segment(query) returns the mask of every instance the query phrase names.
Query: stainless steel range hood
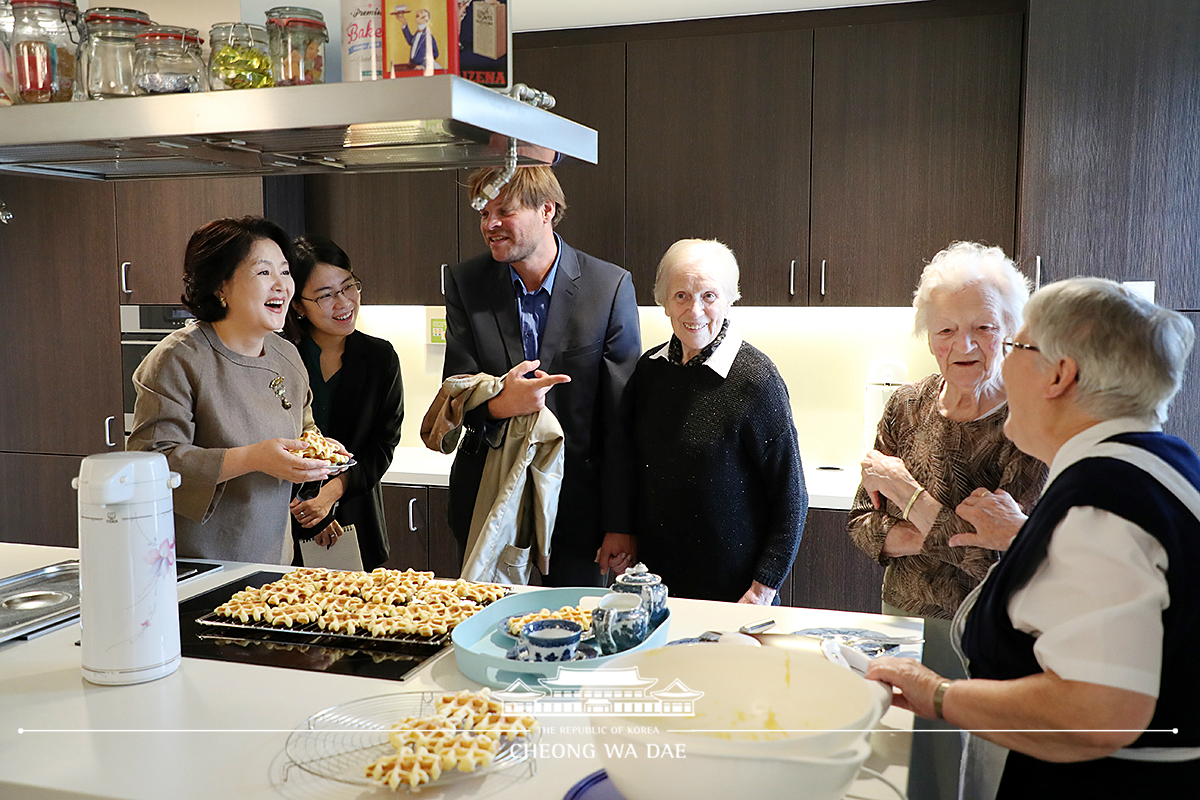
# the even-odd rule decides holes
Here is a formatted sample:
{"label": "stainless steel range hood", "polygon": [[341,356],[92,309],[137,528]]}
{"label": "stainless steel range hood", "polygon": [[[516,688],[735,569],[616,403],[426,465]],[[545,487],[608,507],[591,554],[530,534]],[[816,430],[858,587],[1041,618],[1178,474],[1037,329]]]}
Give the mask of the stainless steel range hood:
{"label": "stainless steel range hood", "polygon": [[546,164],[564,155],[593,163],[598,159],[596,131],[452,75],[379,81],[143,97],[0,108],[0,169],[72,178],[103,180],[350,172],[439,170],[504,164],[511,142],[515,142],[519,164]]}

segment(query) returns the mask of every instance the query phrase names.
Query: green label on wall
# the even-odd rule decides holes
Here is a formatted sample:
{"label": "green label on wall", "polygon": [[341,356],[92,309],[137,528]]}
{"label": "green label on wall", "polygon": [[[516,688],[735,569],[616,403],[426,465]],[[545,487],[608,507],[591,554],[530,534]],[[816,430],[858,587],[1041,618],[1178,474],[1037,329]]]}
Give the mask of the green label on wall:
{"label": "green label on wall", "polygon": [[446,340],[445,336],[446,332],[446,319],[430,319],[430,343],[437,344],[445,344]]}

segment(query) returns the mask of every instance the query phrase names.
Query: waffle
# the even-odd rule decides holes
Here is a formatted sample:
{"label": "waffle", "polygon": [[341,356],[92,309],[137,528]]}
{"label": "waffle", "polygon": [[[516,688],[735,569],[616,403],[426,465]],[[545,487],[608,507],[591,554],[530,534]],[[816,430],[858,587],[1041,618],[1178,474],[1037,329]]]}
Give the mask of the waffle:
{"label": "waffle", "polygon": [[388,740],[397,753],[384,756],[366,767],[365,773],[368,778],[394,789],[404,786],[412,788],[434,781],[443,773],[452,770],[471,772],[490,765],[499,753],[501,738],[513,739],[527,736],[538,730],[538,722],[531,717],[507,716],[501,713],[502,705],[490,697],[490,690],[485,688],[479,692],[462,691],[456,694],[445,694],[436,701],[436,714],[401,720],[390,730]]}
{"label": "waffle", "polygon": [[511,618],[508,623],[508,628],[511,635],[519,636],[523,627],[530,622],[547,619],[561,619],[573,621],[579,623],[585,632],[591,630],[591,613],[578,606],[564,606],[557,610],[543,609],[518,617]]}
{"label": "waffle", "polygon": [[334,443],[314,430],[308,430],[303,433],[300,439],[306,446],[304,450],[300,451],[300,455],[306,458],[319,459],[336,465],[345,464],[350,458],[340,453]]}

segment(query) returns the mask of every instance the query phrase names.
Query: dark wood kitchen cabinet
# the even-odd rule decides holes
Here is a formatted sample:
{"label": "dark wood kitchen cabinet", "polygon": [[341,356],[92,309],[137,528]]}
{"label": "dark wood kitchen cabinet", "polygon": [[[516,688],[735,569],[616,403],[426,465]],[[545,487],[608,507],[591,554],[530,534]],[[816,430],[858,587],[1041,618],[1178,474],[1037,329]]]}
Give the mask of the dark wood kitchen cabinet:
{"label": "dark wood kitchen cabinet", "polygon": [[[112,184],[10,175],[0,173],[0,195],[15,217],[0,229],[0,283],[7,288],[0,295],[0,340],[8,343],[4,379],[0,381],[0,452],[58,455],[84,455],[122,448],[123,412],[118,307],[112,300],[112,271],[116,251]],[[27,478],[18,484],[35,493],[39,486]]]}
{"label": "dark wood kitchen cabinet", "polygon": [[431,570],[439,577],[454,578],[459,576],[461,567],[452,534],[449,528],[447,509],[448,490],[440,487],[413,486],[385,484],[382,488],[390,551],[389,559],[384,566],[393,569]]}
{"label": "dark wood kitchen cabinet", "polygon": [[263,214],[263,179],[258,177],[238,177],[177,180],[152,180],[115,182],[117,261],[115,265],[119,274],[119,302],[125,304],[179,304],[183,289],[182,276],[185,250],[191,235],[203,224],[218,218]]}
{"label": "dark wood kitchen cabinet", "polygon": [[975,240],[999,246],[1011,255],[1015,241],[1023,15],[1013,13],[822,28],[815,30],[812,133],[812,208],[808,292],[812,306],[908,306],[924,263],[953,240]]}
{"label": "dark wood kitchen cabinet", "polygon": [[442,305],[442,264],[455,264],[458,259],[458,208],[459,196],[454,171],[446,172],[313,175],[304,177],[306,231],[325,235],[343,247],[363,282],[364,303],[399,305]]}
{"label": "dark wood kitchen cabinet", "polygon": [[640,304],[651,304],[656,265],[670,245],[681,238],[717,238],[731,247],[740,262],[742,305],[806,305],[809,216],[809,175],[812,55],[811,30],[779,30],[711,36],[630,41],[627,46],[626,266],[633,274]]}
{"label": "dark wood kitchen cabinet", "polygon": [[1200,310],[1200,171],[1196,167],[1200,106],[1200,5],[1192,0],[1030,0],[1029,13],[1019,251],[1026,262],[1040,256],[1042,284],[1084,273],[1120,280],[1156,281],[1156,302],[1169,308]]}
{"label": "dark wood kitchen cabinet", "polygon": [[880,612],[883,568],[854,545],[847,532],[848,511],[810,509],[796,560],[781,598],[783,604],[797,607],[816,608],[873,613]]}
{"label": "dark wood kitchen cabinet", "polygon": [[76,547],[78,542],[77,495],[70,481],[79,474],[81,457],[0,452],[0,507],[5,511],[0,523],[0,541],[51,546]]}

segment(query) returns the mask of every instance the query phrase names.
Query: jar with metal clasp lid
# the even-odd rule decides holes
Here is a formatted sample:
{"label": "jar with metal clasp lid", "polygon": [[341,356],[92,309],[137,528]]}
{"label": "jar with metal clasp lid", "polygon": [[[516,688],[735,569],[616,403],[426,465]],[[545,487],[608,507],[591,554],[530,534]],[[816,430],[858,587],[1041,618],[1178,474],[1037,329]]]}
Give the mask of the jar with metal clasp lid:
{"label": "jar with metal clasp lid", "polygon": [[10,0],[14,16],[14,28],[11,45],[17,103],[65,102],[72,100],[76,88],[78,54],[82,37],[76,0]]}
{"label": "jar with metal clasp lid", "polygon": [[274,85],[267,32],[264,26],[227,22],[214,25],[210,30],[209,82],[211,90],[257,88],[270,87]]}
{"label": "jar with metal clasp lid", "polygon": [[153,25],[147,13],[130,9],[106,7],[90,9],[85,17],[86,39],[82,49],[81,70],[87,99],[97,99],[135,95],[134,64],[136,36]]}
{"label": "jar with metal clasp lid", "polygon": [[323,16],[319,11],[297,7],[275,7],[266,12],[271,61],[276,86],[325,83],[325,46],[329,39]]}
{"label": "jar with metal clasp lid", "polygon": [[14,18],[9,0],[0,0],[0,107],[12,105],[16,94],[13,75],[13,67],[11,57],[11,42],[14,26]]}
{"label": "jar with metal clasp lid", "polygon": [[205,91],[207,87],[206,71],[200,49],[200,40],[195,29],[161,25],[154,25],[137,37],[134,65],[135,89],[138,95],[188,93]]}

